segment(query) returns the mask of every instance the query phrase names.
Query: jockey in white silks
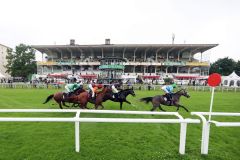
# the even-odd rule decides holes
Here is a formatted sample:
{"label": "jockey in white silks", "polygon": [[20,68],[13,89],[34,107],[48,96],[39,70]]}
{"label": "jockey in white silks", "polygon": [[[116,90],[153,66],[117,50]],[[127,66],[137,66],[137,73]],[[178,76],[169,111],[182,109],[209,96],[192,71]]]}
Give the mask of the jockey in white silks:
{"label": "jockey in white silks", "polygon": [[95,96],[94,88],[95,84],[95,83],[96,82],[92,81],[93,82],[88,84],[88,89],[91,93],[92,94],[92,98],[96,97]]}
{"label": "jockey in white silks", "polygon": [[117,90],[113,82],[111,82],[111,87],[113,94],[113,98],[117,98],[118,96],[119,91]]}

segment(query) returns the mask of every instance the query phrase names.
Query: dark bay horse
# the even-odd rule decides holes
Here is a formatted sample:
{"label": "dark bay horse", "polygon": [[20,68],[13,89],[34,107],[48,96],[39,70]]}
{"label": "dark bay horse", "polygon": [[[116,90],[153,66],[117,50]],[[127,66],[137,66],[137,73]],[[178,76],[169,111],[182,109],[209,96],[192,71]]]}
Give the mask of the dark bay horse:
{"label": "dark bay horse", "polygon": [[43,104],[45,104],[53,98],[59,105],[60,108],[63,109],[62,106],[63,105],[67,107],[70,107],[66,105],[65,102],[71,103],[78,104],[82,109],[87,108],[88,98],[88,92],[81,88],[80,88],[74,92],[71,96],[64,98],[62,97],[66,94],[63,92],[58,92],[54,94],[49,95]]}
{"label": "dark bay horse", "polygon": [[106,94],[111,93],[112,93],[111,87],[110,89],[108,86],[104,86],[103,90],[97,94],[95,98],[92,98],[90,95],[88,98],[88,102],[95,104],[95,109],[98,109],[98,106],[101,106],[103,110],[104,106],[102,104],[102,102],[104,102],[109,99],[104,98]]}
{"label": "dark bay horse", "polygon": [[172,101],[169,105],[169,103],[166,99],[165,95],[159,95],[152,97],[141,98],[140,101],[145,101],[143,102],[147,103],[151,101],[153,106],[154,107],[150,110],[153,111],[157,109],[158,106],[160,110],[164,111],[166,111],[162,109],[161,104],[164,105],[170,106],[174,106],[177,107],[177,112],[181,106],[186,111],[188,112],[188,109],[183,106],[179,104],[180,100],[180,97],[183,96],[187,97],[188,98],[190,97],[186,90],[184,89],[182,89],[178,91],[177,92],[172,94]]}
{"label": "dark bay horse", "polygon": [[126,99],[129,94],[133,95],[131,96],[136,96],[134,90],[132,89],[127,89],[119,91],[119,93],[117,93],[114,97],[113,99],[112,93],[109,93],[105,95],[104,100],[107,101],[105,100],[110,100],[114,102],[119,102],[120,104],[120,110],[122,110],[122,106],[123,102],[125,102],[129,104],[130,104],[132,103],[126,100],[128,99]]}

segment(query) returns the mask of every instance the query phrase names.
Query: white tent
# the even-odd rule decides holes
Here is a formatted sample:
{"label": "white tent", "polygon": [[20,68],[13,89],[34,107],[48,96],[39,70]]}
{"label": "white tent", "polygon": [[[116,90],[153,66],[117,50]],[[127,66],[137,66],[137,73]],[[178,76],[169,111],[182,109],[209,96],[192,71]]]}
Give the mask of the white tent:
{"label": "white tent", "polygon": [[1,72],[0,74],[0,78],[6,78]]}
{"label": "white tent", "polygon": [[222,82],[223,86],[229,86],[236,87],[240,87],[240,77],[234,72],[233,72],[228,76],[223,76],[222,78]]}

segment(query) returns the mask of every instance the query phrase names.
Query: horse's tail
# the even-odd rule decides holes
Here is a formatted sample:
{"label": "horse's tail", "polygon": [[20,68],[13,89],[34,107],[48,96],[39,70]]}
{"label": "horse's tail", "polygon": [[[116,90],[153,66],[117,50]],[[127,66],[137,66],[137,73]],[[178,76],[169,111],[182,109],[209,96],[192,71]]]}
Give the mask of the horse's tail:
{"label": "horse's tail", "polygon": [[153,100],[151,99],[154,97],[144,97],[146,98],[141,98],[140,101],[147,103],[148,103]]}
{"label": "horse's tail", "polygon": [[45,104],[49,101],[54,97],[54,94],[50,95],[49,95],[46,100],[43,104]]}

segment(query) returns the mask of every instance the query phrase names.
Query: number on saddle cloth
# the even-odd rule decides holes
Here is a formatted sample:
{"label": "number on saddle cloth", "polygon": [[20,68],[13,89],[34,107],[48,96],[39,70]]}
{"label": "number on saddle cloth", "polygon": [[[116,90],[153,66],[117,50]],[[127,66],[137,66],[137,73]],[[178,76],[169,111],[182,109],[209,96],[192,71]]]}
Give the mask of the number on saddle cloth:
{"label": "number on saddle cloth", "polygon": [[170,94],[165,94],[164,96],[164,100],[167,102],[171,102],[172,100],[172,98]]}
{"label": "number on saddle cloth", "polygon": [[68,93],[64,92],[63,95],[63,100],[65,100],[71,96],[71,92]]}

